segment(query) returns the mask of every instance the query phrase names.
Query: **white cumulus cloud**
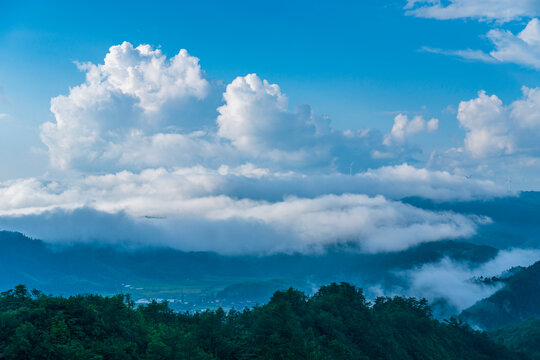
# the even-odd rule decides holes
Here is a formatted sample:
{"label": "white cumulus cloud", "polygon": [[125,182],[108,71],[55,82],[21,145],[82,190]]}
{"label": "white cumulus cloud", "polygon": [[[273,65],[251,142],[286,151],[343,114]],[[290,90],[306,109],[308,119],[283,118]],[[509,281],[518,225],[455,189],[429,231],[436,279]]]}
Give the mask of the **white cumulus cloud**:
{"label": "white cumulus cloud", "polygon": [[540,90],[536,88],[532,89],[523,87],[523,99],[516,100],[506,107],[496,95],[487,95],[484,91],[480,91],[477,98],[460,103],[457,117],[462,127],[466,130],[465,149],[476,158],[489,157],[494,157],[505,154],[509,155],[537,157],[540,153],[540,147],[536,140],[540,133],[540,117],[538,113],[540,106]]}
{"label": "white cumulus cloud", "polygon": [[385,145],[402,144],[405,142],[406,138],[414,134],[426,131],[431,132],[438,130],[439,124],[438,119],[433,118],[427,121],[421,116],[416,116],[409,120],[408,116],[400,113],[394,119],[394,123],[390,133],[386,135],[383,142]]}
{"label": "white cumulus cloud", "polygon": [[[90,63],[79,65],[79,69],[86,72],[86,81],[82,84],[71,88],[68,95],[61,95],[51,99],[51,110],[55,117],[55,122],[47,122],[41,126],[41,138],[48,148],[52,165],[59,168],[91,168],[101,167],[110,161],[110,145],[116,145],[129,140],[129,134],[134,130],[150,137],[160,133],[176,132],[176,128],[189,127],[199,123],[198,128],[202,128],[209,111],[205,99],[213,100],[211,83],[206,79],[199,65],[199,60],[189,55],[185,49],[169,60],[159,49],[155,50],[146,44],[135,47],[125,41],[123,44],[111,47],[102,64],[96,65]],[[215,113],[210,103],[210,114]],[[174,111],[179,108],[183,111]]]}
{"label": "white cumulus cloud", "polygon": [[495,95],[488,96],[485,92],[481,91],[476,99],[460,102],[457,117],[462,127],[466,130],[465,147],[473,156],[478,157],[492,156],[507,153],[512,153],[514,146],[509,134],[510,128],[506,111],[502,104],[502,101]]}
{"label": "white cumulus cloud", "polygon": [[267,80],[262,80],[255,74],[250,74],[244,77],[238,77],[232,83],[228,85],[224,97],[226,103],[218,109],[220,114],[217,120],[219,128],[218,132],[219,136],[229,139],[238,149],[256,152],[278,149],[291,150],[302,146],[316,135],[317,130],[316,125],[312,122],[310,111],[295,114],[288,111],[288,100],[277,84],[270,84]]}
{"label": "white cumulus cloud", "polygon": [[86,82],[70,89],[68,94],[51,99],[51,109],[56,121],[42,124],[41,137],[48,149],[52,167],[63,169],[73,169],[85,171],[114,171],[124,169],[141,170],[148,167],[165,166],[193,166],[199,164],[217,166],[223,163],[236,166],[246,161],[258,162],[278,168],[285,167],[324,167],[328,169],[345,168],[352,161],[357,160],[357,167],[363,169],[382,162],[372,156],[372,152],[382,146],[379,132],[371,129],[358,129],[339,131],[330,128],[328,118],[315,115],[308,105],[299,106],[295,112],[289,111],[287,97],[277,85],[261,79],[255,74],[237,78],[225,88],[220,81],[208,79],[200,67],[199,60],[183,50],[169,60],[160,50],[146,45],[134,47],[128,42],[110,48],[102,64],[79,64],[79,68],[86,73]]}

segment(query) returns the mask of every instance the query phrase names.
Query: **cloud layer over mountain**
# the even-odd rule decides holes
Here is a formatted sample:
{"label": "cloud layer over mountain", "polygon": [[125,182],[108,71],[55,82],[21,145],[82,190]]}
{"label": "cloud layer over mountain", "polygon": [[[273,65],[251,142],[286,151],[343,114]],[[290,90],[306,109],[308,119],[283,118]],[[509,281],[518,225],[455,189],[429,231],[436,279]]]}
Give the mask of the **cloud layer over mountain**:
{"label": "cloud layer over mountain", "polygon": [[[0,188],[0,222],[4,227],[21,230],[49,241],[72,241],[80,239],[99,239],[100,235],[107,242],[114,242],[114,238],[124,241],[135,234],[134,243],[152,243],[193,250],[208,250],[232,253],[242,252],[317,251],[329,245],[350,244],[368,252],[401,250],[422,242],[471,236],[475,233],[477,225],[489,220],[446,212],[429,212],[397,201],[405,196],[428,196],[439,200],[485,198],[499,195],[502,190],[490,182],[472,181],[442,172],[431,172],[406,165],[384,168],[351,176],[339,174],[310,176],[294,173],[274,173],[248,164],[237,168],[223,166],[216,170],[201,167],[181,168],[169,171],[162,168],[145,170],[139,173],[125,171],[114,174],[83,176],[64,182],[27,179],[5,182]],[[70,218],[85,222],[79,211],[86,209],[91,210],[90,215],[112,218],[121,213],[119,224],[125,223],[131,217],[130,224],[148,229],[141,232],[127,230],[111,233],[101,227],[91,230],[86,226],[50,226],[51,218],[67,224],[74,222]],[[147,236],[152,228],[160,236]]]}

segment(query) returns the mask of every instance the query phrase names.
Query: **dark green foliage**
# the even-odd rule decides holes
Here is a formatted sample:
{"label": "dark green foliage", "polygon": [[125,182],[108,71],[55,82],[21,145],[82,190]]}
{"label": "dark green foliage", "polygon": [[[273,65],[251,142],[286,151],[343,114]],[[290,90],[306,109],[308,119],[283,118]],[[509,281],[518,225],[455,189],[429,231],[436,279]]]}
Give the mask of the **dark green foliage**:
{"label": "dark green foliage", "polygon": [[488,332],[489,336],[495,341],[504,345],[511,349],[528,355],[530,359],[540,360],[540,319],[533,319],[526,322],[511,325]]}
{"label": "dark green foliage", "polygon": [[129,297],[124,295],[109,297],[88,295],[65,298],[44,295],[38,291],[29,292],[23,285],[0,295],[0,359],[190,359],[194,360],[217,359],[460,359],[520,359],[514,353],[490,341],[485,334],[477,332],[453,320],[447,323],[441,323],[433,319],[426,301],[409,298],[378,298],[372,306],[367,302],[361,290],[347,283],[333,284],[320,288],[316,294],[310,297],[299,291],[291,289],[275,293],[268,304],[239,312],[234,310],[226,313],[221,309],[192,314],[172,312],[167,303],[154,302],[137,308]]}

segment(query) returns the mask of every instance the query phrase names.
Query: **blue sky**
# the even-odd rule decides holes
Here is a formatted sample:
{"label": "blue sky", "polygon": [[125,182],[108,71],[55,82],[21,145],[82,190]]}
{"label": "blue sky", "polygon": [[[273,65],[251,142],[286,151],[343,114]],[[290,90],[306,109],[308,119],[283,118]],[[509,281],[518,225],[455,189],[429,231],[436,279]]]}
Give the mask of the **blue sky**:
{"label": "blue sky", "polygon": [[[333,3],[310,1],[257,3],[236,1],[226,3],[202,1],[197,4],[149,4],[145,2],[59,2],[53,4],[22,2],[2,5],[2,77],[5,89],[24,87],[35,102],[40,96],[47,105],[49,99],[81,80],[81,75],[71,63],[75,60],[100,62],[108,48],[124,41],[161,47],[170,56],[183,47],[202,60],[202,65],[209,75],[228,81],[239,75],[255,72],[280,84],[295,102],[321,103],[321,111],[331,114],[336,121],[348,125],[357,118],[356,113],[373,115],[374,111],[387,111],[432,106],[434,112],[467,96],[473,96],[479,89],[508,92],[508,96],[516,96],[522,84],[522,79],[538,75],[512,66],[500,67],[468,62],[461,62],[419,51],[424,46],[447,48],[477,47],[484,48],[488,45],[481,37],[490,27],[488,23],[458,20],[448,22],[404,16],[403,1],[338,1]],[[33,75],[37,77],[30,83],[19,79]],[[365,121],[372,121],[367,115]]]}
{"label": "blue sky", "polygon": [[[81,224],[86,217],[159,231],[166,244],[184,249],[235,252],[304,251],[353,238],[367,252],[399,250],[420,242],[471,236],[486,219],[422,210],[401,203],[402,197],[420,196],[439,201],[483,199],[516,194],[516,190],[539,189],[540,159],[540,5],[531,0],[424,0],[374,1],[314,1],[230,2],[206,1],[180,3],[123,1],[62,2],[2,2],[0,10],[0,226],[26,229],[30,235],[40,237],[50,218],[74,225],[47,232],[52,239],[94,239],[100,236]],[[180,225],[198,223],[199,230],[185,231]],[[128,233],[139,241],[143,230]],[[167,220],[148,223],[146,216]],[[399,242],[384,241],[401,233]],[[253,233],[261,235],[257,243],[249,239]]]}
{"label": "blue sky", "polygon": [[[336,128],[372,127],[385,131],[389,130],[396,112],[417,113],[440,119],[441,131],[430,139],[418,139],[429,147],[443,142],[448,146],[456,146],[463,133],[453,113],[442,111],[449,106],[456,108],[460,101],[473,98],[479,90],[485,90],[507,102],[519,97],[522,86],[534,87],[540,80],[538,71],[512,64],[492,64],[463,60],[422,51],[422,47],[449,49],[471,48],[489,50],[491,46],[484,36],[496,23],[471,19],[457,19],[445,21],[405,16],[404,1],[338,1],[334,2],[302,1],[289,2],[283,1],[264,2],[236,1],[224,3],[213,1],[174,3],[160,3],[109,1],[77,2],[61,1],[53,3],[22,1],[2,4],[0,32],[0,79],[4,100],[0,105],[0,111],[11,117],[1,124],[2,152],[16,153],[2,164],[2,179],[36,174],[46,170],[46,157],[36,149],[44,149],[39,139],[38,125],[53,117],[49,110],[50,99],[82,81],[85,74],[78,71],[73,61],[100,63],[109,47],[127,41],[135,45],[146,44],[161,48],[166,55],[175,55],[182,47],[201,60],[201,65],[208,75],[228,83],[237,76],[253,73],[280,85],[289,98],[291,106],[308,102],[319,114],[327,114]],[[518,19],[504,27],[517,31],[527,23],[526,19]],[[21,168],[20,158],[33,166]]]}

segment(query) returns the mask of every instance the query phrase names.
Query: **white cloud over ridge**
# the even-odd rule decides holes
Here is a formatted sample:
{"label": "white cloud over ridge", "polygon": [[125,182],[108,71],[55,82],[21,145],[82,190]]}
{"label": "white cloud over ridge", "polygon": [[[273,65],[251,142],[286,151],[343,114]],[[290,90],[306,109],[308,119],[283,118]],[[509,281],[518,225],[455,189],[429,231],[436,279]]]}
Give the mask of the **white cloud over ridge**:
{"label": "white cloud over ridge", "polygon": [[[292,173],[274,173],[248,164],[237,168],[222,167],[216,170],[199,167],[178,169],[171,171],[164,169],[148,169],[138,173],[124,171],[113,174],[86,176],[63,182],[28,179],[6,182],[0,185],[0,223],[5,227],[15,226],[31,235],[49,240],[75,241],[73,239],[100,238],[84,225],[66,227],[46,227],[47,219],[57,219],[68,224],[81,220],[81,211],[90,210],[89,217],[115,218],[144,229],[139,233],[145,236],[153,230],[157,235],[145,240],[162,239],[155,245],[165,245],[187,250],[217,251],[226,253],[255,252],[262,253],[300,251],[319,251],[327,246],[338,244],[351,244],[366,252],[398,251],[423,242],[473,236],[479,219],[452,213],[426,211],[396,201],[405,196],[427,196],[443,199],[461,197],[466,199],[496,196],[502,190],[489,182],[475,181],[475,186],[466,186],[468,180],[442,172],[434,172],[405,165],[379,169],[351,176],[338,174],[314,176]],[[127,237],[132,242],[144,242],[136,232],[126,231],[126,235],[116,233],[117,238]],[[103,233],[102,240],[114,242],[114,238]]]}
{"label": "white cloud over ridge", "polygon": [[[124,198],[117,192],[91,205],[94,209],[90,217],[117,218],[119,214],[127,214],[136,228],[143,228],[145,237],[154,230],[155,235],[145,239],[130,231],[112,236],[105,231],[88,230],[83,219],[77,219],[78,214],[88,208],[65,202],[61,207],[49,207],[46,211],[33,213],[22,216],[0,216],[0,222],[4,228],[17,224],[17,228],[32,235],[48,226],[48,234],[39,234],[47,241],[81,241],[87,240],[117,243],[123,240],[161,246],[165,245],[183,250],[214,251],[229,254],[243,253],[306,252],[321,251],[327,246],[339,244],[350,244],[365,252],[398,251],[423,242],[472,236],[477,226],[475,220],[459,214],[430,212],[397,202],[387,200],[380,196],[372,198],[357,194],[329,195],[312,198],[289,198],[276,202],[258,201],[247,199],[234,199],[224,195],[195,198],[172,198],[170,193],[154,194],[152,200],[137,193]],[[59,223],[71,224],[71,226],[52,231],[55,227],[50,218],[57,218]],[[161,214],[157,216],[147,215],[153,213]],[[73,225],[79,221],[84,224]],[[234,238],[240,234],[242,238]]]}
{"label": "white cloud over ridge", "polygon": [[[183,216],[135,218],[122,212],[109,213],[88,208],[77,208],[72,210],[58,209],[49,210],[42,213],[23,216],[0,216],[0,225],[3,229],[20,231],[30,236],[36,236],[48,242],[59,244],[83,242],[132,246],[164,246],[187,251],[210,251],[228,255],[249,254],[263,255],[277,253],[318,253],[333,245],[346,246],[358,251],[372,253],[403,250],[421,243],[446,239],[457,239],[473,235],[477,225],[473,219],[462,215],[450,213],[434,213],[396,202],[388,201],[381,197],[369,198],[363,195],[329,195],[318,198],[308,199],[291,198],[277,203],[238,201],[224,197],[201,199],[188,204],[200,209],[215,209],[206,216],[191,214]],[[220,214],[216,205],[229,204],[229,208],[219,208]]]}
{"label": "white cloud over ridge", "polygon": [[[395,200],[413,196],[422,196],[441,201],[484,199],[504,195],[503,189],[489,181],[468,179],[445,172],[420,169],[407,165],[375,169],[353,175],[334,174],[308,175],[300,173],[272,173],[267,169],[257,168],[249,163],[237,168],[223,166],[216,170],[205,168],[200,166],[167,170],[163,168],[147,169],[139,173],[125,171],[103,175],[93,175],[55,181],[30,178],[0,183],[0,215],[12,215],[38,213],[57,207],[70,208],[89,206],[108,212],[124,211],[135,216],[174,214],[179,208],[173,207],[168,211],[167,201],[225,196],[236,199],[250,199],[274,202],[293,196],[311,198],[327,195],[366,194],[372,197],[379,195]],[[153,202],[157,202],[160,206],[149,206]],[[132,199],[142,200],[137,202]]]}
{"label": "white cloud over ridge", "polygon": [[452,0],[445,2],[438,0],[407,0],[405,7],[407,16],[408,15],[424,18],[432,18],[441,20],[445,20],[465,18],[478,18],[484,20],[496,20],[502,22],[509,21],[525,17],[533,17],[540,14],[540,4],[534,0]]}

